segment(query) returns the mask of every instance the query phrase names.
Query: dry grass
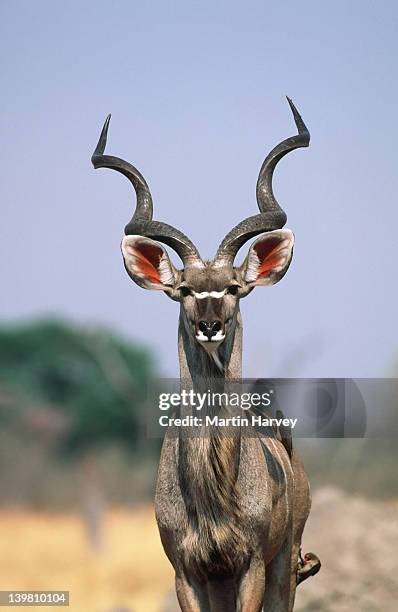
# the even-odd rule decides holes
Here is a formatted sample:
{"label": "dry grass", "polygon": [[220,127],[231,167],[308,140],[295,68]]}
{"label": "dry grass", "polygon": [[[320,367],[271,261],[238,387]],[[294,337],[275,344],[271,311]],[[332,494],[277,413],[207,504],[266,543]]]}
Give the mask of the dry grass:
{"label": "dry grass", "polygon": [[[74,612],[101,612],[124,607],[133,612],[159,612],[162,599],[173,583],[172,569],[162,550],[152,509],[143,508],[132,512],[115,510],[107,514],[105,520],[105,538],[103,554],[97,555],[90,550],[81,520],[78,515],[60,515],[14,511],[0,511],[0,589],[70,590],[70,609]],[[50,609],[41,607],[37,610]]]}

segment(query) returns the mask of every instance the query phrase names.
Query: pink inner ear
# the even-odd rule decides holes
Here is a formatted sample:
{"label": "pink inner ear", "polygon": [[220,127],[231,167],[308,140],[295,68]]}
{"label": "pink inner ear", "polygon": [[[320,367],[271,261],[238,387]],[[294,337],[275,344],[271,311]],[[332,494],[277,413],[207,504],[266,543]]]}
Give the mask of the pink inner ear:
{"label": "pink inner ear", "polygon": [[134,257],[135,258],[134,265],[138,272],[154,283],[161,283],[159,268],[160,261],[163,255],[163,252],[161,248],[149,243],[141,243],[133,247],[130,246],[129,250]]}
{"label": "pink inner ear", "polygon": [[259,264],[257,272],[257,278],[262,278],[267,277],[276,268],[282,265],[285,259],[285,255],[279,253],[286,245],[287,240],[276,237],[272,237],[260,242],[254,246],[256,252],[259,259]]}

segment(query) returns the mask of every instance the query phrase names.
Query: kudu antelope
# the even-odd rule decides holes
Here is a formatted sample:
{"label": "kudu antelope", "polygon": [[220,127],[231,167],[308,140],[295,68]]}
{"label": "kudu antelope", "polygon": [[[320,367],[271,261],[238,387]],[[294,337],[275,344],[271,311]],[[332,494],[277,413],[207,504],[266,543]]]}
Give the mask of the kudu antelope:
{"label": "kudu antelope", "polygon": [[[262,609],[273,612],[293,610],[296,585],[305,577],[305,562],[298,564],[302,532],[310,509],[310,494],[306,475],[296,451],[288,452],[278,436],[243,435],[223,436],[215,429],[208,435],[189,436],[181,427],[178,432],[169,430],[166,434],[161,454],[155,503],[157,521],[164,549],[175,570],[177,596],[182,612],[258,612]],[[104,154],[110,117],[106,121],[92,159],[95,168],[110,168],[124,174],[134,186],[137,200],[136,210],[127,226],[121,246],[126,270],[131,278],[143,288],[163,291],[172,299],[180,303],[178,342],[181,380],[184,387],[220,389],[230,380],[241,379],[242,325],[238,302],[257,286],[274,284],[284,276],[292,259],[294,237],[290,229],[282,229],[287,219],[272,191],[272,177],[277,162],[291,150],[309,145],[310,135],[292,100],[288,99],[299,134],[280,142],[267,156],[261,168],[257,184],[257,201],[260,213],[243,220],[224,237],[212,261],[204,261],[193,243],[180,231],[165,223],[153,220],[152,198],[146,181],[137,169],[122,159]],[[242,265],[234,268],[234,259],[239,249],[250,239],[260,234],[259,238],[252,244]],[[183,262],[183,270],[177,270],[161,242],[175,250]]]}

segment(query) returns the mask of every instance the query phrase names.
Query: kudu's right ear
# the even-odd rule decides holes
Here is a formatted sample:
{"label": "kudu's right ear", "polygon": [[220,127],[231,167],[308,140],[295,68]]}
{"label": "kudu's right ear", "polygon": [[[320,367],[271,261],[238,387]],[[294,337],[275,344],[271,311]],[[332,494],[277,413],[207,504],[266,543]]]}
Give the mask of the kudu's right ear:
{"label": "kudu's right ear", "polygon": [[149,238],[138,235],[129,235],[124,237],[121,246],[125,267],[130,277],[140,286],[146,289],[162,290],[168,293],[172,291],[176,280],[176,270],[171,262],[167,253],[161,244]]}

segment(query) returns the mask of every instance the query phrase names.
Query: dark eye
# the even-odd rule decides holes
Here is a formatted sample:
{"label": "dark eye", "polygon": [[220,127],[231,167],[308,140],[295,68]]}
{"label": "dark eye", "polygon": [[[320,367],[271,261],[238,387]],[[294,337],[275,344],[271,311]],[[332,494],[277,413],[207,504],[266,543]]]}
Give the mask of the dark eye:
{"label": "dark eye", "polygon": [[185,286],[181,286],[183,287],[180,287],[180,292],[183,297],[186,297],[192,294],[191,289]]}
{"label": "dark eye", "polygon": [[237,295],[239,288],[239,286],[237,285],[232,285],[228,287],[227,292],[228,293],[232,295]]}

